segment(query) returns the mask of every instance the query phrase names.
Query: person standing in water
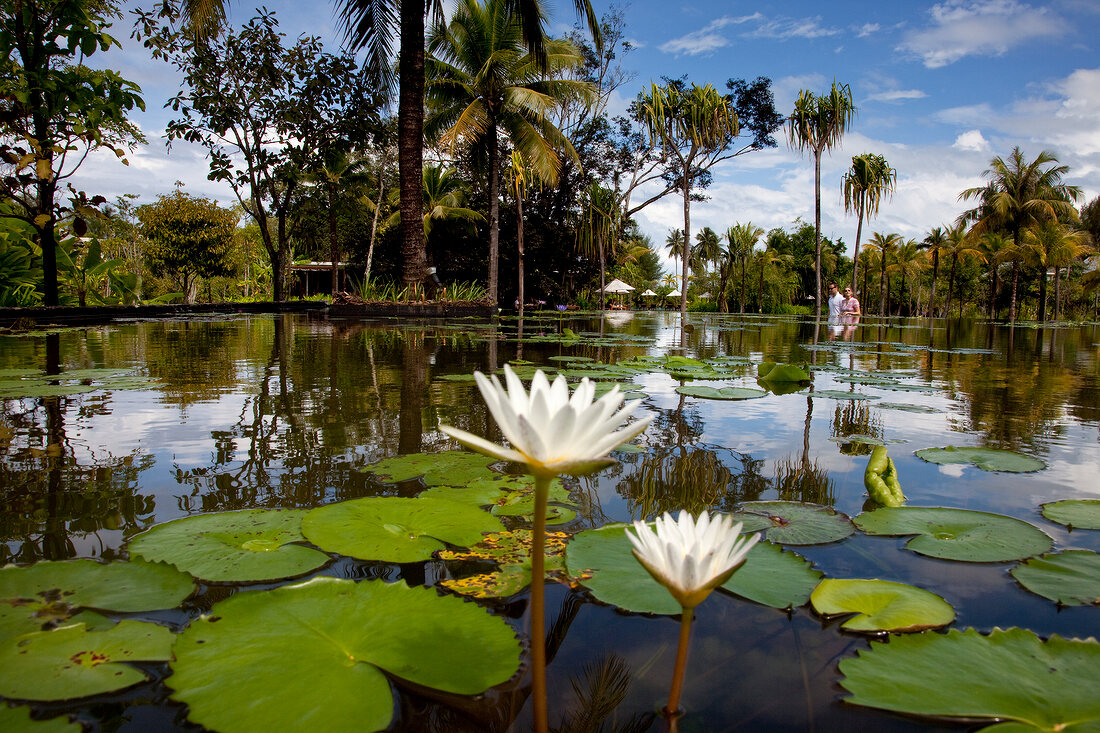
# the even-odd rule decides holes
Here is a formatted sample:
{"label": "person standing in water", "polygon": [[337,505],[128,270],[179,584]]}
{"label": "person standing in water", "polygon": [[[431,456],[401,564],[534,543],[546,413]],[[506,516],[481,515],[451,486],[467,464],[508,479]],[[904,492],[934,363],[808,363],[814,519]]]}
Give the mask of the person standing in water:
{"label": "person standing in water", "polygon": [[841,322],[845,324],[852,325],[857,324],[862,314],[860,303],[849,286],[843,289],[843,294],[840,311]]}
{"label": "person standing in water", "polygon": [[841,295],[835,282],[828,283],[828,322],[831,324],[837,324],[841,323],[842,305],[845,297]]}

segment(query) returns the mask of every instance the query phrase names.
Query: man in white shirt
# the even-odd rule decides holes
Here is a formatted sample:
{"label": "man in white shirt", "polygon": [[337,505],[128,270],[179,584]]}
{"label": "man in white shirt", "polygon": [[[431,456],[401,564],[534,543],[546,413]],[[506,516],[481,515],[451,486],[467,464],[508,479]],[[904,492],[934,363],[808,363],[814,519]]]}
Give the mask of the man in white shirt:
{"label": "man in white shirt", "polygon": [[841,320],[842,305],[845,299],[840,293],[837,284],[831,281],[828,285],[828,322],[831,324],[839,324]]}

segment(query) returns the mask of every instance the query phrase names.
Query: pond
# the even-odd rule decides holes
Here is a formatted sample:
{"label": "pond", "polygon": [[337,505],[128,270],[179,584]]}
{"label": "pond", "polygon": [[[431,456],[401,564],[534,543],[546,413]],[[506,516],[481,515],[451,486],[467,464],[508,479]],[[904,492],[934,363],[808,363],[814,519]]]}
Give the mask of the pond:
{"label": "pond", "polygon": [[[249,509],[308,509],[365,497],[416,497],[426,490],[423,467],[397,480],[371,466],[396,457],[461,449],[435,428],[441,421],[500,442],[501,436],[469,375],[514,363],[522,376],[531,366],[625,384],[655,421],[629,448],[612,453],[618,464],[592,476],[566,480],[556,497],[552,530],[571,536],[612,523],[654,518],[664,511],[734,511],[756,501],[807,502],[856,518],[865,508],[864,472],[875,444],[885,444],[910,506],[978,510],[1021,519],[1049,536],[1054,550],[1100,550],[1100,532],[1052,522],[1040,513],[1042,503],[1100,497],[1100,328],[1096,324],[1041,328],[920,320],[871,321],[839,332],[800,318],[695,314],[683,349],[677,313],[552,314],[516,319],[429,322],[325,318],[321,315],[226,315],[175,321],[125,322],[0,337],[0,565],[75,558],[126,560],[130,541],[156,524],[201,514]],[[679,730],[859,731],[960,730],[960,724],[848,705],[838,664],[868,650],[875,637],[849,632],[802,601],[785,610],[719,591],[696,609]],[[596,598],[582,574],[547,585],[550,727],[562,730],[665,730],[658,710],[666,698],[680,626],[676,615],[630,612]],[[910,538],[853,531],[841,541],[787,547],[828,578],[879,578],[917,585],[946,599],[956,610],[952,629],[1027,628],[1042,637],[1088,638],[1100,629],[1098,605],[1063,605],[1026,590],[1010,572],[1017,562],[957,562],[905,549]],[[284,580],[248,584],[207,581],[177,607],[107,616],[156,622],[178,632],[219,603],[246,590],[269,589],[317,576],[433,587],[493,569],[492,563],[455,559],[379,562],[330,550],[321,567]],[[524,669],[477,699],[441,693],[389,676],[395,698],[392,730],[530,730],[529,676]],[[185,704],[170,698],[173,671],[164,660],[137,664],[148,680],[116,692],[30,706],[34,718],[70,715],[90,728],[115,731],[198,730]],[[1043,461],[1041,470],[1017,473],[923,460],[915,451],[948,446],[1002,449]],[[741,400],[706,399],[680,387],[762,387],[755,377],[765,361],[805,366],[813,383],[763,384],[764,394]],[[476,601],[526,640],[527,590]],[[288,694],[326,696],[288,658],[284,676]],[[504,528],[529,527],[521,508],[494,512]],[[27,379],[27,370],[44,370],[53,378]]]}

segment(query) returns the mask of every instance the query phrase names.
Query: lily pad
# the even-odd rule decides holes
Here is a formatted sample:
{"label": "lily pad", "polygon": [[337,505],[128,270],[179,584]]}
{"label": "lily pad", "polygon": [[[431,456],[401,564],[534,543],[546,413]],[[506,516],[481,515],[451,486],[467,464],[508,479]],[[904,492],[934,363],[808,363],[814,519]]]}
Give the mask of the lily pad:
{"label": "lily pad", "polygon": [[382,460],[361,469],[365,472],[372,473],[385,483],[395,483],[422,477],[426,485],[462,485],[471,480],[484,477],[490,473],[488,468],[495,460],[470,451],[445,451],[438,453],[420,453],[397,456]]}
{"label": "lily pad", "polygon": [[155,624],[125,619],[110,629],[89,632],[82,623],[71,624],[51,631],[40,631],[0,642],[0,696],[17,699],[45,701],[77,698],[120,690],[148,680],[146,673],[126,662],[170,660],[174,635],[166,628]]}
{"label": "lily pad", "polygon": [[841,685],[852,694],[844,701],[853,704],[904,713],[952,718],[962,722],[1005,720],[1017,722],[995,726],[997,730],[1024,730],[1023,726],[1043,731],[1095,731],[1100,721],[1100,695],[1095,694],[1100,672],[1100,645],[1094,640],[1068,640],[1056,635],[1044,642],[1032,632],[1023,629],[995,630],[987,637],[969,629],[942,634],[917,634],[891,638],[889,643],[871,642],[870,648],[840,662]]}
{"label": "lily pad", "polygon": [[955,619],[955,612],[952,606],[939,596],[926,590],[902,583],[873,579],[825,579],[814,589],[810,601],[820,615],[857,614],[840,624],[844,629],[862,632],[911,632],[946,626]]}
{"label": "lily pad", "polygon": [[304,541],[300,525],[306,510],[251,510],[199,515],[171,521],[154,527],[131,540],[129,547],[130,553],[151,561],[166,562],[200,579],[216,582],[255,582],[295,577],[320,567],[329,561],[329,556],[314,549],[293,543]]}
{"label": "lily pad", "polygon": [[8,733],[79,733],[83,732],[83,726],[74,722],[70,722],[66,716],[60,716],[44,720],[31,719],[30,708],[25,706],[10,708],[4,705],[0,705],[0,729]]}
{"label": "lily pad", "polygon": [[[664,614],[680,614],[681,608],[665,588],[656,582],[634,557],[631,544],[625,534],[627,524],[612,524],[604,527],[579,533],[568,544],[566,556],[568,572],[590,591],[599,600],[633,612]],[[822,574],[812,568],[806,560],[767,542],[758,542],[751,550],[745,562],[722,587],[735,594],[758,603],[777,608],[787,608],[804,604]]]}
{"label": "lily pad", "polygon": [[915,535],[905,546],[912,551],[931,557],[969,562],[1004,562],[1018,560],[1040,554],[1051,549],[1052,539],[1039,529],[1024,521],[1002,515],[963,509],[932,507],[884,507],[855,517],[855,524],[867,534],[896,536]]}
{"label": "lily pad", "polygon": [[929,448],[916,451],[915,455],[926,461],[942,465],[953,464],[973,464],[982,470],[1018,473],[1040,471],[1048,465],[1042,460],[1011,451],[997,449],[947,446],[940,448]]}
{"label": "lily pad", "polygon": [[[499,570],[441,581],[441,585],[457,593],[478,598],[503,598],[521,592],[531,583],[531,554],[532,530],[520,529],[487,535],[483,541],[464,551],[443,551],[439,553],[440,559],[455,561],[490,561],[498,563]],[[568,534],[547,532],[544,545],[546,557],[545,570],[553,576],[562,576],[564,569],[564,556]]]}
{"label": "lily pad", "polygon": [[763,529],[765,538],[777,544],[800,545],[826,544],[844,539],[854,533],[854,528],[848,516],[830,507],[806,503],[783,501],[763,501],[759,502],[746,502],[740,505],[740,511],[731,514],[735,521],[745,522],[744,532]]}
{"label": "lily pad", "polygon": [[725,400],[736,400],[753,399],[766,396],[768,391],[742,387],[729,387],[717,388],[706,386],[699,386],[690,385],[677,387],[675,391],[680,394],[704,399]]}
{"label": "lily pad", "polygon": [[302,532],[312,543],[326,550],[362,559],[398,563],[422,561],[430,558],[433,552],[445,549],[445,543],[466,547],[480,542],[485,534],[505,529],[500,521],[478,508],[442,499],[426,498],[367,497],[323,506],[309,511],[302,521]]}
{"label": "lily pad", "polygon": [[931,406],[901,403],[876,402],[875,407],[882,409],[890,409],[914,413],[925,413],[930,414],[943,412],[943,410]]}
{"label": "lily pad", "polygon": [[129,612],[175,608],[196,589],[192,577],[168,565],[143,561],[103,563],[88,559],[65,561],[44,561],[28,567],[8,566],[0,569],[0,639],[33,631],[46,630],[65,622],[84,608]]}
{"label": "lily pad", "polygon": [[190,706],[189,721],[223,733],[257,733],[295,728],[340,733],[385,730],[390,724],[395,706],[386,673],[415,684],[455,694],[474,695],[510,679],[519,667],[520,647],[510,626],[477,606],[453,596],[441,596],[433,589],[379,581],[358,582],[319,576],[306,582],[266,591],[240,593],[215,605],[210,614],[195,621],[178,637],[169,685],[174,690],[171,697]]}
{"label": "lily pad", "polygon": [[1084,550],[1068,550],[1060,553],[1052,553],[1028,559],[1010,571],[1017,581],[1031,592],[1067,606],[1078,605],[1100,605],[1100,553]]}
{"label": "lily pad", "polygon": [[853,392],[849,392],[841,390],[820,390],[807,393],[809,397],[820,398],[825,398],[839,400],[859,401],[868,400],[875,400],[879,397]]}
{"label": "lily pad", "polygon": [[810,375],[805,368],[789,364],[777,364],[773,362],[763,362],[758,367],[757,378],[762,381],[777,382],[804,382],[810,380]]}
{"label": "lily pad", "polygon": [[1044,517],[1054,522],[1065,525],[1071,529],[1100,529],[1100,500],[1090,499],[1088,500],[1064,500],[1052,502],[1041,505],[1041,511]]}

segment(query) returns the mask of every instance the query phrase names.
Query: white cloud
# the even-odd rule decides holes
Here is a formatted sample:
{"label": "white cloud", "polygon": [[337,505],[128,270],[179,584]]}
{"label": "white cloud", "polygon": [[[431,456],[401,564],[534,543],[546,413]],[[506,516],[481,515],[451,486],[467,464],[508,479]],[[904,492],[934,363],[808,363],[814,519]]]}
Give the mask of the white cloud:
{"label": "white cloud", "polygon": [[968,55],[998,56],[1024,41],[1047,37],[1057,37],[1066,32],[1067,27],[1063,20],[1048,8],[1036,8],[1010,0],[948,0],[933,6],[929,12],[932,22],[929,27],[909,33],[898,49],[916,54],[928,68],[938,68],[955,62]]}
{"label": "white cloud", "polygon": [[857,37],[861,38],[866,37],[880,30],[880,25],[876,23],[865,23],[857,29]]}
{"label": "white cloud", "polygon": [[927,97],[926,93],[917,89],[892,89],[873,93],[866,96],[864,101],[880,101],[890,103],[899,102],[907,100],[920,99]]}
{"label": "white cloud", "polygon": [[729,39],[717,32],[730,25],[738,25],[746,22],[763,19],[759,12],[746,16],[723,16],[713,21],[703,28],[675,39],[666,42],[658,47],[662,52],[678,55],[698,55],[711,53],[717,49],[729,45]]}
{"label": "white cloud", "polygon": [[809,18],[795,19],[782,17],[770,20],[764,19],[756,29],[746,35],[750,37],[786,40],[793,38],[802,38],[811,39],[836,35],[840,33],[840,29],[821,27],[821,16]]}
{"label": "white cloud", "polygon": [[959,135],[954,142],[953,147],[960,150],[975,151],[988,151],[992,148],[979,129],[971,129]]}

